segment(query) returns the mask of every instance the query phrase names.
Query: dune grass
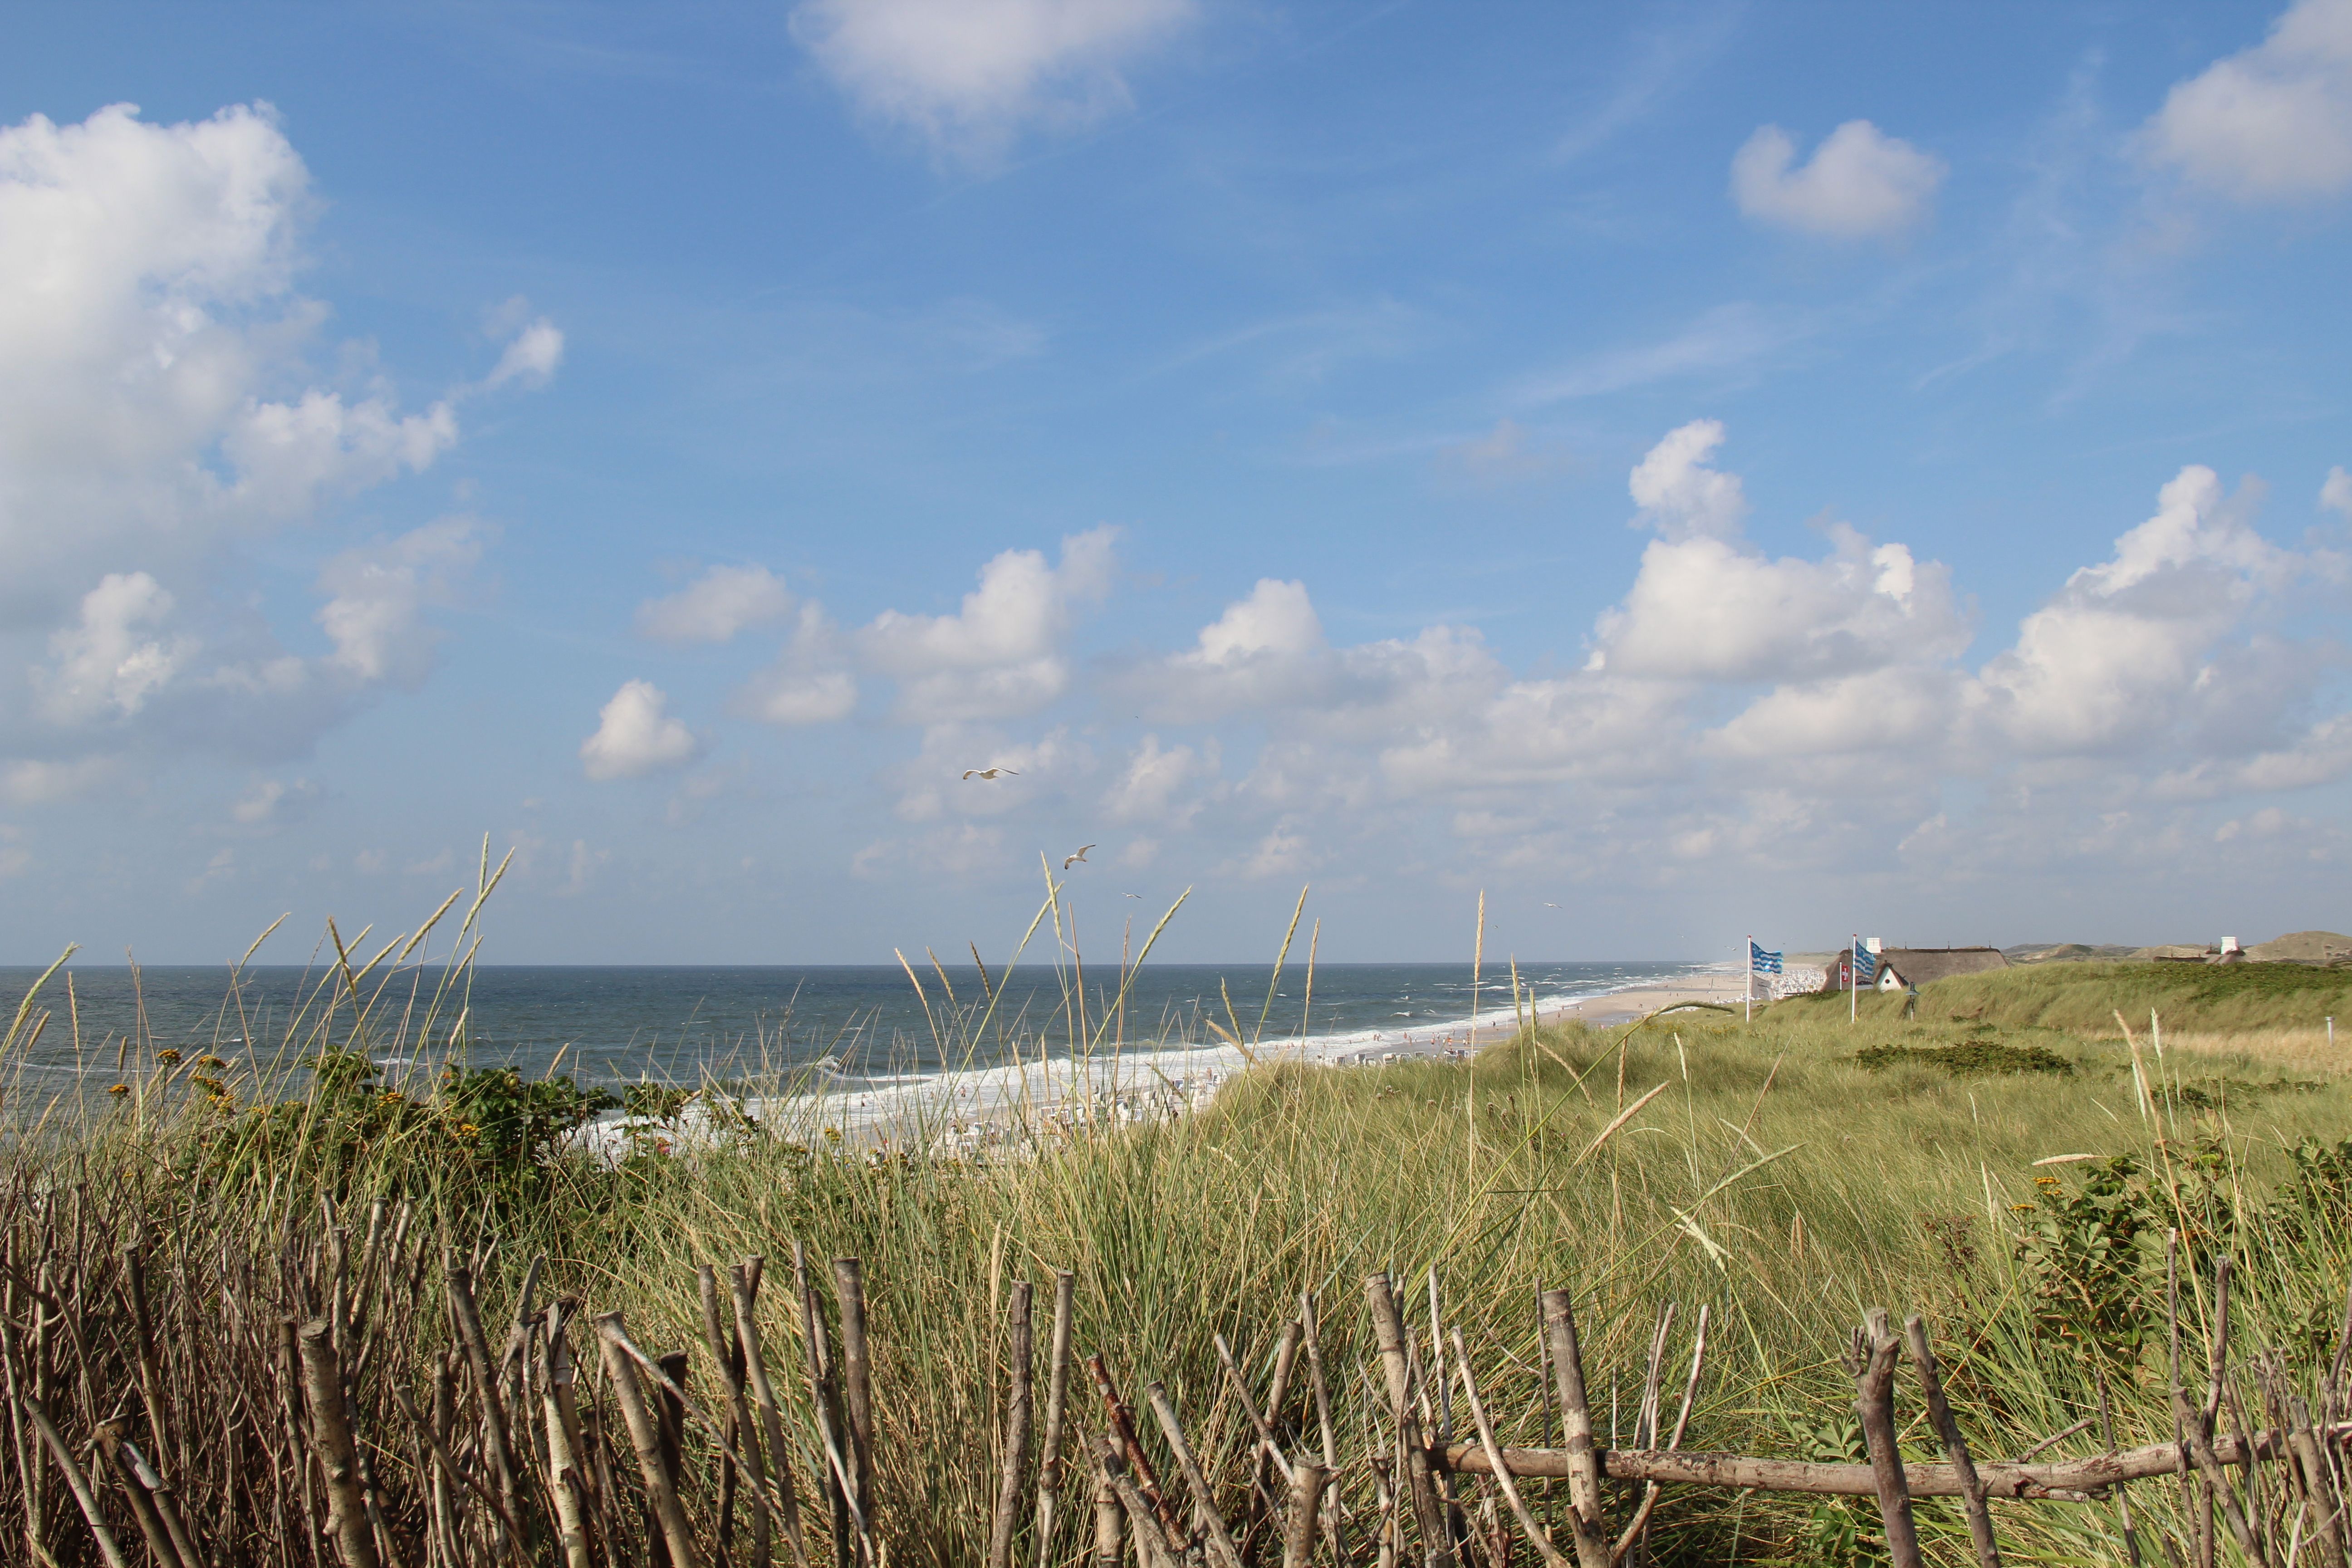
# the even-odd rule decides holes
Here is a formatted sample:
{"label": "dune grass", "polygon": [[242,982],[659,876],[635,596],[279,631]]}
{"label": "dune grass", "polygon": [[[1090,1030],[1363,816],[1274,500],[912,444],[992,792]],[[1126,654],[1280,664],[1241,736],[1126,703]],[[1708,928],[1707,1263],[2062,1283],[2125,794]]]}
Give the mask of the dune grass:
{"label": "dune grass", "polygon": [[2239,1033],[2272,1029],[2318,1029],[2329,1015],[2352,1023],[2352,968],[2282,963],[2210,964],[2200,963],[2052,963],[1948,979],[1929,988],[1938,1016],[2014,1027],[2040,1026],[2120,1037],[2114,1016],[2119,1011],[2136,1030],[2156,1011],[2167,1030]]}
{"label": "dune grass", "polygon": [[[1749,1024],[1714,1011],[1670,1015],[1634,1029],[1534,1029],[1475,1058],[1337,1071],[1286,1065],[1243,1075],[1204,1111],[1164,1125],[1055,1133],[992,1163],[846,1150],[825,1138],[814,1107],[605,1164],[562,1152],[561,1127],[582,1113],[576,1086],[338,1082],[331,1013],[319,1021],[300,1079],[223,1094],[192,1082],[192,1064],[156,1062],[96,1119],[14,1130],[0,1210],[15,1258],[39,1255],[57,1172],[73,1171],[100,1228],[145,1236],[198,1279],[213,1256],[267,1259],[318,1239],[322,1196],[348,1215],[374,1197],[414,1200],[437,1237],[466,1249],[497,1237],[481,1276],[486,1314],[507,1311],[527,1262],[543,1252],[550,1288],[621,1311],[648,1349],[700,1345],[696,1265],[807,1252],[864,1258],[876,1332],[884,1531],[896,1562],[976,1563],[985,1536],[1003,1382],[1001,1310],[1011,1281],[1074,1274],[1080,1356],[1100,1351],[1133,1390],[1163,1380],[1215,1473],[1244,1475],[1248,1427],[1221,1384],[1211,1337],[1222,1331],[1259,1380],[1301,1290],[1318,1293],[1344,1447],[1358,1452],[1370,1414],[1362,1277],[1391,1270],[1423,1335],[1428,1276],[1467,1339],[1507,1445],[1558,1442],[1537,1345],[1536,1292],[1574,1290],[1593,1394],[1615,1446],[1629,1444],[1647,1345],[1661,1306],[1711,1307],[1717,1326],[1688,1447],[1811,1458],[1858,1458],[1852,1385],[1835,1359],[1867,1306],[1927,1314],[1975,1451],[2009,1458],[2094,1413],[2105,1379],[2122,1446],[2168,1438],[2161,1324],[2164,1236],[2187,1236],[2191,1286],[2225,1252],[2239,1268],[2237,1336],[2306,1368],[2333,1351],[2352,1263],[2352,1086],[2327,1061],[2272,1050],[2281,1018],[2341,979],[2209,983],[2160,966],[2071,966],[1938,984],[1907,1022],[1896,998],[1779,1004]],[[1687,1489],[1669,1492],[1653,1531],[1658,1562],[1877,1562],[1872,1504]],[[2122,1563],[2112,1506],[1995,1504],[2012,1561]],[[372,1374],[425,1394],[448,1331],[431,1310],[409,1319]],[[2181,1020],[2165,1052],[2057,1026],[2096,1003]],[[2133,1497],[2140,1530],[2187,1540],[2170,1486],[2142,1484]],[[1920,1505],[1931,1561],[1969,1560],[1957,1509]],[[2063,1070],[2014,1074],[1983,1068],[1986,1045],[2054,1056]],[[1067,1516],[1046,1558],[1075,1563],[1087,1521]],[[191,1362],[184,1398],[233,1401]],[[1342,1479],[1349,1509],[1370,1510],[1369,1475]],[[1936,1452],[1907,1394],[1906,1442]],[[21,1487],[0,1472],[0,1517],[23,1507]],[[789,1413],[805,1447],[814,1416],[799,1396]],[[1528,1484],[1539,1511],[1559,1507],[1548,1483]],[[2236,1018],[2265,1030],[2231,1047]],[[195,1506],[208,1467],[182,1480]],[[2086,1432],[2059,1452],[2103,1449]],[[688,1498],[707,1529],[712,1498]]]}

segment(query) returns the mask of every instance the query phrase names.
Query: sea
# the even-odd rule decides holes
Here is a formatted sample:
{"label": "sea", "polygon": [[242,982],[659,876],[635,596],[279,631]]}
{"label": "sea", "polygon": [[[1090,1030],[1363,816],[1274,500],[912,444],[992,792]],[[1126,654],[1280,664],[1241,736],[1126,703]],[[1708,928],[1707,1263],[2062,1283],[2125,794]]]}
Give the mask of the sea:
{"label": "sea", "polygon": [[[1130,1056],[1164,1074],[1196,1063],[1213,1076],[1246,1058],[1288,1055],[1327,1063],[1473,1045],[1507,1034],[1515,1012],[1710,971],[1715,964],[1656,962],[1519,963],[1516,1004],[1510,969],[1489,964],[1475,980],[1469,963],[1324,963],[1306,965],[1146,963],[1120,974],[1028,966],[1007,974],[963,965],[596,966],[476,965],[464,973],[427,965],[360,979],[368,1016],[363,1036],[351,1033],[352,990],[336,973],[289,967],[202,968],[68,965],[31,995],[13,1069],[12,1101],[81,1099],[112,1085],[165,1049],[219,1058],[236,1070],[299,1069],[332,998],[329,1037],[367,1050],[389,1080],[436,1072],[454,1057],[473,1067],[512,1066],[531,1079],[557,1071],[592,1084],[819,1081],[834,1091],[932,1092],[946,1100],[1032,1067]],[[31,993],[40,970],[0,966],[0,1021]]]}

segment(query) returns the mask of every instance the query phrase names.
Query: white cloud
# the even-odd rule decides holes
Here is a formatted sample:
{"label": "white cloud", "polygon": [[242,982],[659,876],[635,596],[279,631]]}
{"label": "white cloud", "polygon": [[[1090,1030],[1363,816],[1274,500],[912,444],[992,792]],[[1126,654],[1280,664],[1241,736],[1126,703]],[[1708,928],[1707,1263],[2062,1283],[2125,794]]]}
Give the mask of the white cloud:
{"label": "white cloud", "polygon": [[699,757],[702,744],[683,721],[666,713],[666,694],[647,680],[626,681],[601,710],[599,727],[579,749],[586,776],[595,781],[636,777],[682,767]]}
{"label": "white cloud", "polygon": [[1702,419],[1671,431],[1633,469],[1628,488],[1646,521],[1663,535],[1645,549],[1640,572],[1622,603],[1600,617],[1588,668],[1636,677],[1742,682],[1814,679],[1878,668],[1895,659],[1949,659],[1969,640],[1943,565],[1917,563],[1901,542],[1874,545],[1846,525],[1831,525],[1832,554],[1822,561],[1769,560],[1740,539],[1740,525],[1749,507],[1740,480],[1708,463],[1726,434],[1718,422]]}
{"label": "white cloud", "polygon": [[585,893],[594,875],[611,858],[610,850],[593,848],[585,839],[575,839],[572,845],[567,864],[566,880],[554,889],[559,897],[576,897]]}
{"label": "white cloud", "polygon": [[678,592],[642,603],[636,613],[636,628],[641,636],[669,643],[727,643],[745,629],[782,620],[792,613],[795,602],[783,583],[763,565],[712,566]]}
{"label": "white cloud", "polygon": [[1042,552],[1004,551],[983,566],[978,588],[964,596],[959,614],[937,616],[886,611],[858,633],[855,644],[867,665],[898,680],[898,714],[913,722],[932,723],[1008,716],[1034,710],[1061,696],[1070,685],[1070,668],[1060,646],[1080,606],[1101,600],[1111,585],[1116,528],[1105,526],[1064,538],[1058,565],[1048,566]]}
{"label": "white cloud", "polygon": [[189,655],[185,640],[146,637],[145,631],[165,620],[173,606],[173,597],[145,572],[107,574],[82,600],[78,624],[51,636],[52,663],[32,672],[45,714],[56,722],[72,724],[136,714],[154,691],[172,678]]}
{"label": "white cloud", "polygon": [[2076,755],[2150,744],[2200,708],[2250,701],[2267,711],[2278,702],[2274,682],[2240,689],[2214,653],[2225,637],[2242,623],[2265,588],[2279,585],[2295,566],[2293,558],[2255,533],[2243,515],[2247,496],[2232,506],[2212,469],[2192,465],[2161,489],[2157,514],[2119,538],[2109,561],[2076,571],[2056,598],[2024,620],[2015,644],[1985,666],[1976,691],[1980,719],[2024,752]]}
{"label": "white cloud", "polygon": [[481,529],[470,519],[449,517],[388,541],[350,551],[330,561],[320,573],[319,586],[331,595],[317,613],[317,620],[335,647],[329,662],[334,671],[357,683],[390,682],[412,688],[426,675],[439,634],[423,620],[425,608],[448,602],[456,584],[478,562],[482,551]]}
{"label": "white cloud", "polygon": [[1904,141],[1885,135],[1867,120],[1843,122],[1816,148],[1809,162],[1792,169],[1796,147],[1789,133],[1774,124],[1759,127],[1739,149],[1732,162],[1731,190],[1738,205],[1746,216],[1810,233],[1841,238],[1899,236],[1925,219],[1946,171],[1943,162]]}
{"label": "white cloud", "polygon": [[1181,829],[1192,822],[1216,790],[1217,762],[1215,742],[1210,742],[1204,752],[1181,743],[1163,749],[1157,735],[1148,733],[1130,753],[1125,767],[1101,801],[1104,812],[1113,822],[1147,824],[1165,830]]}
{"label": "white cloud", "polygon": [[215,882],[235,879],[236,872],[236,854],[234,848],[225,847],[218,850],[210,858],[202,872],[187,883],[185,890],[191,895],[197,894]]}
{"label": "white cloud", "polygon": [[[1031,741],[1014,741],[990,727],[950,723],[926,727],[919,755],[885,774],[898,791],[895,813],[907,821],[929,821],[950,815],[971,817],[1005,816],[1041,801],[1065,803],[1076,798],[1095,774],[1097,761],[1091,748],[1061,724]],[[1008,770],[996,780],[964,779],[965,770],[986,768]]]}
{"label": "white cloud", "polygon": [[1130,106],[1133,98],[1119,68],[1194,16],[1193,0],[808,0],[792,15],[792,31],[824,69],[868,114],[916,130],[940,151],[984,161],[999,153],[1013,135],[1028,124],[1080,126]]}
{"label": "white cloud", "polygon": [[819,605],[803,605],[792,640],[774,664],[752,676],[734,697],[735,710],[765,722],[786,725],[830,722],[846,718],[855,710],[860,692],[838,633]]}
{"label": "white cloud", "polygon": [[565,346],[564,334],[547,318],[542,316],[528,323],[509,342],[484,384],[492,389],[515,381],[529,388],[547,384],[562,363]]}
{"label": "white cloud", "polygon": [[[296,656],[281,644],[256,600],[220,592],[254,575],[240,555],[255,539],[321,522],[341,500],[433,466],[457,440],[457,386],[418,413],[402,410],[362,345],[347,345],[332,375],[313,369],[328,308],[296,290],[302,228],[315,205],[305,166],[267,108],[231,107],[202,121],[151,125],[121,104],[63,126],[38,116],[0,129],[0,556],[10,563],[0,615],[0,765],[57,770],[110,758],[102,771],[133,782],[188,751],[224,752],[247,763],[298,754],[382,688],[423,678],[434,639],[422,613],[447,597],[479,550],[466,524],[443,523],[357,550],[322,538],[319,617],[335,650],[322,660]],[[554,365],[548,335],[532,331],[508,379],[529,380]]]}
{"label": "white cloud", "polygon": [[232,819],[244,827],[268,829],[295,825],[306,818],[322,795],[318,785],[307,778],[299,778],[289,784],[278,778],[257,779],[251,789],[232,805]]}
{"label": "white cloud", "polygon": [[1726,537],[1737,532],[1749,508],[1739,478],[1716,470],[1707,461],[1726,437],[1721,422],[1703,419],[1689,423],[1671,432],[1646,454],[1632,473],[1628,489],[1646,519],[1671,541],[1699,534]]}
{"label": "white cloud", "polygon": [[2263,43],[2216,62],[2198,76],[2175,85],[2143,131],[2144,144],[2155,160],[2178,169],[2189,181],[2244,203],[2320,199],[2352,189],[2352,0],[2300,0],[2277,18]]}
{"label": "white cloud", "polygon": [[1297,827],[1285,823],[1270,830],[1231,869],[1247,880],[1301,874],[1311,868],[1315,858],[1309,841]]}
{"label": "white cloud", "polygon": [[2344,515],[2347,521],[2352,521],[2352,475],[2340,466],[2332,467],[2318,496],[2321,508],[2336,510]]}
{"label": "white cloud", "polygon": [[[1160,723],[1202,727],[1179,736],[1156,728],[1109,769],[1094,808],[1106,819],[1184,833],[1192,854],[1224,844],[1222,876],[1289,875],[1348,840],[1396,865],[1468,855],[1492,875],[1602,877],[1654,887],[1732,862],[1791,872],[1879,865],[1891,851],[1916,874],[2012,875],[2087,861],[2147,863],[2211,837],[2188,832],[2177,815],[2205,801],[2330,785],[2352,775],[2352,714],[2311,713],[2341,656],[2326,640],[2294,640],[2292,616],[2341,584],[2334,558],[2274,546],[2252,527],[2259,484],[2229,496],[2210,471],[2191,467],[2163,489],[2153,516],[2119,535],[2105,558],[2074,573],[1988,657],[1971,658],[1972,620],[1946,565],[1835,522],[1818,558],[1769,558],[1743,537],[1747,489],[1714,464],[1725,433],[1706,421],[1670,432],[1628,476],[1644,521],[1658,531],[1623,598],[1597,619],[1582,668],[1516,676],[1467,628],[1432,626],[1416,636],[1334,647],[1303,583],[1265,580],[1200,630],[1189,647],[1117,670],[1111,688]],[[1228,784],[1208,747],[1241,763]],[[1261,731],[1249,743],[1224,729],[1237,721]],[[1450,848],[1421,841],[1443,823]],[[1951,786],[1984,804],[1950,805]]]}
{"label": "white cloud", "polygon": [[18,805],[45,805],[87,797],[111,783],[121,765],[111,756],[83,757],[70,762],[35,760],[14,762],[0,767],[0,797]]}

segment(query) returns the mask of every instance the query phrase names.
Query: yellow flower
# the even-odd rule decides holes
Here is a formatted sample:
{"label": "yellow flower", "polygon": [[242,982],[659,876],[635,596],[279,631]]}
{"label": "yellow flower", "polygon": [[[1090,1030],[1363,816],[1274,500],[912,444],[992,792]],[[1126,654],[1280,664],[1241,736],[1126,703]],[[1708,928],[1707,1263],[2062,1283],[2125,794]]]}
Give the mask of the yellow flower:
{"label": "yellow flower", "polygon": [[166,1066],[176,1066],[183,1058],[183,1053],[175,1048],[167,1047],[156,1053],[158,1061]]}
{"label": "yellow flower", "polygon": [[108,1093],[112,1096],[126,1096],[130,1091],[130,1087],[124,1083],[116,1083],[108,1089]]}

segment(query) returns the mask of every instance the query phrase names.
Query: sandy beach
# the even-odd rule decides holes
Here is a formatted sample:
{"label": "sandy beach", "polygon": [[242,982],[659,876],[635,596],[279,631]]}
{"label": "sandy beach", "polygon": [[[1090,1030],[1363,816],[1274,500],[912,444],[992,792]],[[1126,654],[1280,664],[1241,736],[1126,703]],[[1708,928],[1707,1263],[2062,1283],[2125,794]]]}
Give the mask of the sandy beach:
{"label": "sandy beach", "polygon": [[[975,1152],[1003,1145],[1024,1122],[1051,1127],[1100,1119],[1126,1122],[1166,1120],[1202,1108],[1238,1074],[1251,1067],[1291,1061],[1334,1068],[1373,1066],[1416,1058],[1460,1057],[1513,1037],[1515,1026],[1507,985],[1475,1018],[1441,1026],[1370,1031],[1297,1041],[1268,1041],[1246,1050],[1232,1045],[1135,1047],[1086,1060],[1034,1060],[891,1081],[845,1084],[822,1097],[822,1121],[854,1142],[871,1145],[905,1141],[915,1127],[929,1128],[936,1152]],[[1545,1024],[1578,1019],[1597,1029],[1626,1025],[1666,1008],[1696,1002],[1738,1007],[1746,977],[1727,965],[1586,996],[1540,1003],[1536,1014]],[[806,1116],[812,1105],[803,1100],[797,1114]]]}

